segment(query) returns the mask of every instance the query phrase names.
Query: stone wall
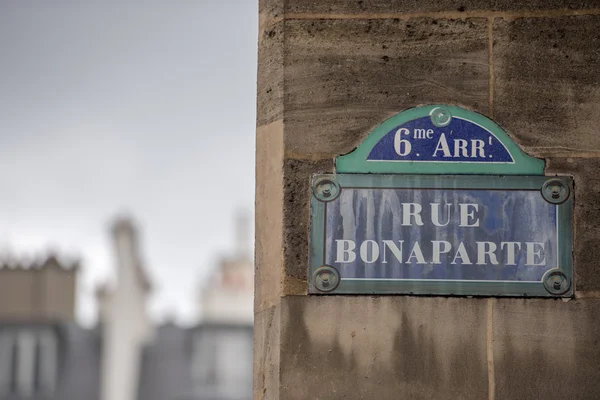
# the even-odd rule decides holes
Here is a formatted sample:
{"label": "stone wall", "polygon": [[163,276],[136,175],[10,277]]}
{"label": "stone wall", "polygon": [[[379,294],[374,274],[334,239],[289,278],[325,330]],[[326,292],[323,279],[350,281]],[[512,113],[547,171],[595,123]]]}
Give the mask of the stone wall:
{"label": "stone wall", "polygon": [[[256,399],[600,399],[600,393],[600,197],[600,1],[569,1],[449,0],[433,1],[367,0],[261,0],[260,9],[257,138],[255,346],[254,394]],[[419,104],[449,103],[477,111],[497,121],[527,153],[547,160],[547,174],[569,174],[575,178],[575,298],[567,302],[553,299],[492,299],[396,296],[307,296],[310,175],[334,171],[333,157],[352,151],[376,126],[394,114]]]}

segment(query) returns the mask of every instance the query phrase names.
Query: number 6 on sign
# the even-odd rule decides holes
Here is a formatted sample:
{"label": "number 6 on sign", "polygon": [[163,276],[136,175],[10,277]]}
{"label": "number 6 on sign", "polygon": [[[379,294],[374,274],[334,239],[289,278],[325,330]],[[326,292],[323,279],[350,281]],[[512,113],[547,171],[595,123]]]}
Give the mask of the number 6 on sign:
{"label": "number 6 on sign", "polygon": [[408,155],[411,151],[411,145],[410,141],[406,139],[402,139],[402,134],[409,135],[410,131],[406,128],[401,128],[397,130],[394,140],[394,148],[396,153],[400,156],[404,156]]}

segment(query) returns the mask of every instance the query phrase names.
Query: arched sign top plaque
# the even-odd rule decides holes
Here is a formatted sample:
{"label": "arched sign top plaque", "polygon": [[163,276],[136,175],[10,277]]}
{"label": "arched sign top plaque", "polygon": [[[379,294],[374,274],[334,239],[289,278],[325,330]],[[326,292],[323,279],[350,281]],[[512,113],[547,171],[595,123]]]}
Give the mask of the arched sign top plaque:
{"label": "arched sign top plaque", "polygon": [[434,174],[441,175],[473,174],[484,175],[544,175],[544,161],[527,155],[520,148],[499,125],[483,115],[456,106],[442,105],[428,105],[409,109],[390,118],[381,124],[351,153],[336,158],[336,173]]}

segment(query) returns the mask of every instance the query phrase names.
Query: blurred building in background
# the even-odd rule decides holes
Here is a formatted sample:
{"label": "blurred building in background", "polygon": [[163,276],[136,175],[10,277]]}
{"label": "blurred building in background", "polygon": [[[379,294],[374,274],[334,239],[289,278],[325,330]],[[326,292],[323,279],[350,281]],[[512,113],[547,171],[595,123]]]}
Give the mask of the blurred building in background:
{"label": "blurred building in background", "polygon": [[147,313],[147,303],[151,289],[151,285],[144,268],[139,250],[137,232],[132,222],[127,219],[119,219],[113,225],[114,252],[116,257],[116,280],[114,287],[104,286],[98,292],[99,317],[102,340],[101,400],[135,400],[138,392],[142,353],[145,347],[150,344],[154,333],[154,328]]}
{"label": "blurred building in background", "polygon": [[232,253],[220,258],[212,275],[202,287],[200,292],[201,306],[201,324],[195,329],[194,350],[196,356],[193,362],[195,392],[208,394],[210,399],[252,399],[253,335],[253,315],[254,269],[250,236],[250,220],[246,214],[238,214],[235,229],[235,247]]}
{"label": "blurred building in background", "polygon": [[180,328],[172,322],[166,323],[157,330],[156,339],[145,350],[139,400],[250,400],[252,396],[253,332],[253,289],[254,271],[249,236],[250,231],[248,217],[240,215],[236,221],[236,247],[232,253],[220,258],[209,279],[201,287],[199,295],[201,308],[200,323],[190,328]]}
{"label": "blurred building in background", "polygon": [[221,258],[218,262],[217,268],[212,271],[212,275],[202,286],[200,292],[200,319],[207,323],[215,322],[220,323],[247,324],[253,325],[253,317],[254,270],[250,237],[249,215],[244,214],[238,214],[235,228],[235,248],[232,253]]}
{"label": "blurred building in background", "polygon": [[8,260],[0,264],[0,400],[239,400],[252,399],[252,320],[253,266],[248,237],[248,220],[240,217],[237,224],[237,246],[232,254],[221,259],[200,294],[203,317],[194,327],[180,327],[171,321],[155,329],[147,315],[146,304],[151,292],[151,284],[141,260],[136,229],[129,219],[119,219],[114,223],[112,232],[116,261],[116,281],[98,289],[99,323],[95,329],[85,329],[75,324],[76,285],[80,265],[63,263],[58,256],[51,255],[42,261],[30,263]]}
{"label": "blurred building in background", "polygon": [[76,286],[79,264],[65,264],[57,256],[51,255],[44,260],[29,263],[18,260],[5,260],[0,266],[0,400],[33,399],[69,399],[98,398],[94,394],[99,391],[100,367],[100,340],[96,330],[90,330],[79,327],[74,320],[76,300]]}

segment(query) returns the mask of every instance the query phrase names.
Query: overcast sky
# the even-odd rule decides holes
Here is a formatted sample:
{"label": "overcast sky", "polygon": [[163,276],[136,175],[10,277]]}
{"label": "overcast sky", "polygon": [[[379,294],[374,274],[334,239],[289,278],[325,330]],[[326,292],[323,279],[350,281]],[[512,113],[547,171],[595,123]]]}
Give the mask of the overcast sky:
{"label": "overcast sky", "polygon": [[233,246],[233,214],[242,207],[253,213],[257,16],[257,1],[241,0],[87,1],[0,1],[0,247],[20,255],[34,255],[53,249],[69,257],[80,257],[84,270],[79,314],[84,323],[95,319],[95,310],[91,299],[95,285],[110,275],[114,262],[109,233],[110,220],[125,211],[134,216],[141,228],[143,255],[157,289],[150,310],[156,318],[175,311],[183,320],[190,320],[195,313],[198,286],[210,271],[217,256]]}

